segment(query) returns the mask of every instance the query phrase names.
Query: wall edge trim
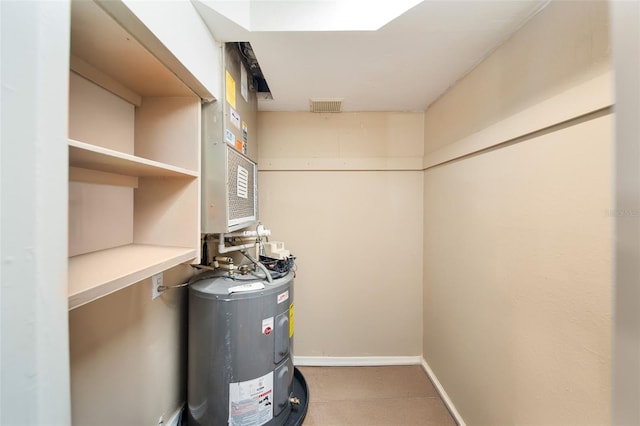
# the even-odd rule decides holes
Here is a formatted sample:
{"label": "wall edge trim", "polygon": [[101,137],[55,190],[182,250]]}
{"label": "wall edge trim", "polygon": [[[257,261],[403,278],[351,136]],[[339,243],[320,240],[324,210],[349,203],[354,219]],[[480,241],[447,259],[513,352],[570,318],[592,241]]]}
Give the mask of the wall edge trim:
{"label": "wall edge trim", "polygon": [[466,424],[461,416],[457,410],[453,402],[446,392],[444,388],[433,371],[428,364],[424,357],[421,357],[421,365],[427,375],[439,394],[449,412],[459,426],[466,426]]}
{"label": "wall edge trim", "polygon": [[612,90],[613,75],[611,70],[513,115],[497,123],[424,155],[423,170],[431,168],[508,142],[536,132],[598,111],[612,106],[614,102]]}
{"label": "wall edge trim", "polygon": [[330,158],[260,158],[258,165],[258,171],[422,171],[423,157],[415,156],[417,157],[352,157]]}
{"label": "wall edge trim", "polygon": [[303,356],[294,356],[294,365],[299,366],[380,366],[403,365],[421,365],[422,356],[383,356],[361,357]]}

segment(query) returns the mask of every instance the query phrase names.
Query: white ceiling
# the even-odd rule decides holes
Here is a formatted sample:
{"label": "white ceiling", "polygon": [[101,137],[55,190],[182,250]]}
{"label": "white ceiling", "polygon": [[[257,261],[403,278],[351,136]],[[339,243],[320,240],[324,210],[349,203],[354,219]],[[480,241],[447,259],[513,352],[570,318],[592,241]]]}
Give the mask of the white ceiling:
{"label": "white ceiling", "polygon": [[[392,18],[417,0],[374,1],[342,0],[238,0],[234,2],[215,0],[191,0],[214,36],[219,41],[250,41],[271,90],[273,100],[259,100],[259,109],[263,111],[308,111],[310,98],[342,98],[344,111],[422,111],[547,4],[549,0],[464,0],[422,1],[399,16]],[[376,30],[361,30],[372,26],[376,28],[381,24],[379,15],[368,10],[385,3],[396,5],[389,13],[391,21]],[[360,5],[357,9],[336,8],[341,1]],[[362,16],[370,16],[378,21],[363,21]],[[334,13],[318,14],[319,8],[330,11]],[[348,26],[349,13],[353,18],[354,26]]]}

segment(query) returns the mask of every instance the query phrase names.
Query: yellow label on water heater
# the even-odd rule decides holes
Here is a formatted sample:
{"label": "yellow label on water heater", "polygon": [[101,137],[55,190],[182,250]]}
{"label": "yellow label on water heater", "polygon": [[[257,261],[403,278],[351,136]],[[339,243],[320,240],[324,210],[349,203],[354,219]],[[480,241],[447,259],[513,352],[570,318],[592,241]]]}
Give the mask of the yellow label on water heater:
{"label": "yellow label on water heater", "polygon": [[294,330],[294,305],[292,304],[290,304],[289,311],[289,336],[290,338],[293,336]]}

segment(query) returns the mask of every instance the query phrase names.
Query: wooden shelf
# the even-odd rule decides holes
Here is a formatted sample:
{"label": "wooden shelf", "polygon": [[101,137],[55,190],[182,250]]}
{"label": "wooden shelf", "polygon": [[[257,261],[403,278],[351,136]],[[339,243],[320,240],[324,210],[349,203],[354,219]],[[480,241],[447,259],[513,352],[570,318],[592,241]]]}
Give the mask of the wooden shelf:
{"label": "wooden shelf", "polygon": [[71,1],[71,36],[69,90],[68,150],[69,172],[69,225],[68,305],[71,310],[183,263],[196,261],[200,256],[199,192],[200,184],[201,98],[200,85],[188,71],[122,1]]}
{"label": "wooden shelf", "polygon": [[197,257],[197,251],[191,248],[133,244],[80,255],[69,258],[69,267],[68,306],[70,310],[126,287],[179,264],[193,260]]}
{"label": "wooden shelf", "polygon": [[[195,93],[204,98],[214,98],[148,28],[145,24],[140,21],[122,1],[72,1],[71,6],[71,55],[81,59],[83,63],[79,66],[74,58],[70,67],[91,80],[90,74],[85,73],[85,64],[116,81],[122,86],[140,96],[191,96]],[[117,90],[113,92],[122,96],[122,91]],[[168,68],[165,64],[172,64],[172,69]],[[187,86],[184,81],[188,82],[193,88]]]}
{"label": "wooden shelf", "polygon": [[170,165],[105,148],[70,139],[69,140],[69,166],[117,174],[139,177],[198,177],[199,172]]}

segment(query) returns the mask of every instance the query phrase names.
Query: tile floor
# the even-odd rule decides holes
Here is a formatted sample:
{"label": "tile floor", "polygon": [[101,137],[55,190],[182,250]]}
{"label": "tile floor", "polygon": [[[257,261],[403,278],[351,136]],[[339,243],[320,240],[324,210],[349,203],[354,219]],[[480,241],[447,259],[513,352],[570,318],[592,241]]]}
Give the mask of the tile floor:
{"label": "tile floor", "polygon": [[455,422],[449,413],[421,366],[385,366],[381,367],[298,367],[304,376],[309,386],[310,402],[303,426],[337,425],[391,425],[396,426],[413,425],[456,426]]}

